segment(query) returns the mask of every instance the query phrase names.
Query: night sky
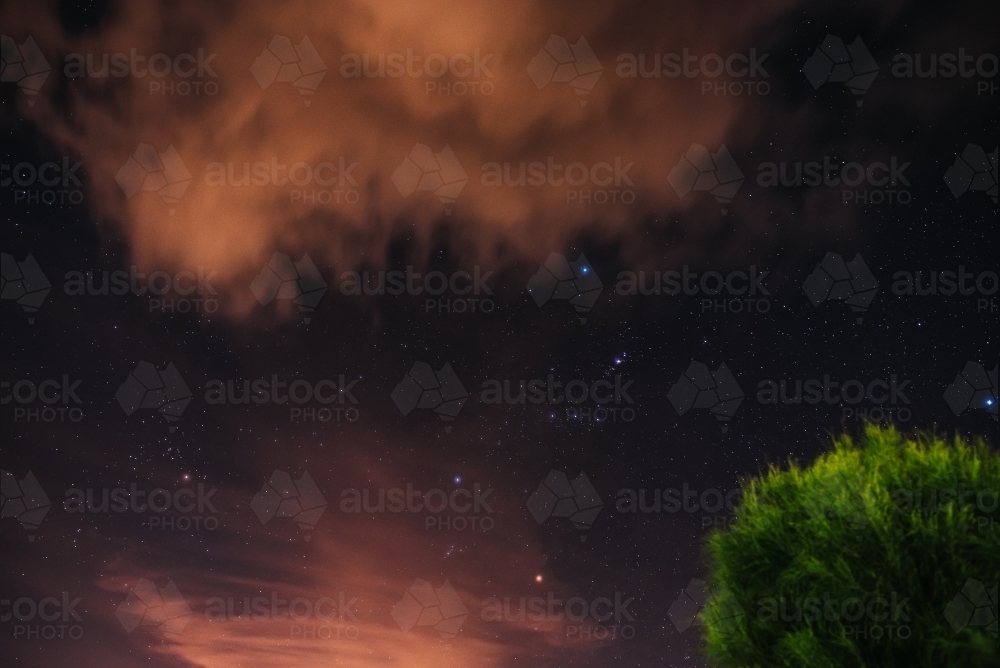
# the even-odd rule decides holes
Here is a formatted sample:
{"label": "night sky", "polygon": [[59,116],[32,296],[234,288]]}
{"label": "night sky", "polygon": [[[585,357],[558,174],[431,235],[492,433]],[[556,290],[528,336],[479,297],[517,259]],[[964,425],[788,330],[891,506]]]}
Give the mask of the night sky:
{"label": "night sky", "polygon": [[[0,6],[3,46],[0,194],[3,259],[0,440],[4,503],[0,525],[0,655],[5,666],[405,666],[492,667],[705,666],[698,627],[681,629],[668,611],[691,579],[705,577],[704,538],[732,517],[715,503],[768,465],[815,459],[836,432],[857,433],[866,420],[997,440],[997,37],[989,3],[761,3],[359,2],[5,3]],[[828,394],[794,403],[797,382]],[[627,512],[629,489],[646,500],[641,512]],[[545,614],[516,614],[534,596]],[[240,619],[245,597],[267,601]],[[965,291],[947,287],[963,273]]]}

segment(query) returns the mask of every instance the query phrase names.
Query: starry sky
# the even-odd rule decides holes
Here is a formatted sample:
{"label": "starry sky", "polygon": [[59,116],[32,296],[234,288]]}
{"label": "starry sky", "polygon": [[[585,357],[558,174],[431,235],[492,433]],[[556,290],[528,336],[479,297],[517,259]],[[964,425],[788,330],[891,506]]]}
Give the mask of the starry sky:
{"label": "starry sky", "polygon": [[[724,503],[745,476],[824,452],[832,433],[857,432],[867,419],[997,440],[996,40],[984,2],[825,3],[770,1],[677,7],[654,3],[483,2],[5,3],[0,9],[4,46],[0,170],[3,268],[0,433],[4,507],[0,525],[0,657],[10,666],[113,666],[702,667],[701,638],[667,612],[690,580],[705,576],[704,539],[732,519]],[[348,76],[352,54],[400,54],[466,54],[447,75]],[[104,54],[168,54],[170,73],[99,77]],[[629,57],[696,54],[690,76],[626,76]],[[849,81],[806,76],[839,44],[852,46]],[[794,185],[794,173],[825,162],[832,176],[875,175],[857,184]],[[717,60],[746,54],[764,73],[708,76]],[[972,54],[970,76],[945,76],[944,54]],[[934,76],[907,76],[899,54],[939,63]],[[965,403],[954,398],[979,369],[994,379]],[[828,393],[818,401],[782,401],[811,380]],[[517,614],[522,601],[561,601],[538,615]],[[518,185],[518,171],[535,163],[542,182]],[[40,306],[30,300],[41,271],[50,288]],[[965,291],[949,293],[947,273],[968,275]],[[993,152],[992,173],[961,166]],[[255,616],[239,616],[246,599],[268,599]],[[629,513],[629,490],[650,502]],[[867,79],[862,49],[877,65]],[[262,178],[240,186],[243,169]]]}

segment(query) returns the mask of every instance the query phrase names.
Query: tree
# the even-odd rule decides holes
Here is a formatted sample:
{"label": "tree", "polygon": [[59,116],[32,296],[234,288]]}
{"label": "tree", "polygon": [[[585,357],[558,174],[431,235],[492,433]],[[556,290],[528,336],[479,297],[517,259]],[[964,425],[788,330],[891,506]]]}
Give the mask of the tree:
{"label": "tree", "polygon": [[783,470],[772,466],[764,475],[744,482],[744,495],[732,527],[715,532],[708,541],[711,599],[703,613],[708,652],[715,665],[731,668],[943,668],[1000,667],[997,634],[997,581],[1000,574],[1000,528],[997,491],[1000,487],[1000,455],[983,441],[948,440],[925,432],[906,436],[895,429],[868,426],[857,440],[846,435],[834,439],[832,449],[807,468],[793,463]]}

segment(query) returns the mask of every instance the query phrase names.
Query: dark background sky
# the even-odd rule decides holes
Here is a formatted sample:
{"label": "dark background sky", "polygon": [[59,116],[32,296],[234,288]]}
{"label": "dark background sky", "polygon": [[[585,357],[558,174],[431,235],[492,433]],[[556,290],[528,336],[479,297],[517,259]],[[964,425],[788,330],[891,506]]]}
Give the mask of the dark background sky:
{"label": "dark background sky", "polygon": [[[895,54],[997,53],[992,7],[985,3],[777,3],[669,9],[658,3],[484,5],[479,8],[354,5],[333,10],[294,3],[282,11],[237,4],[125,7],[111,3],[4,4],[2,33],[20,46],[32,35],[53,70],[35,96],[8,82],[1,86],[4,166],[80,160],[82,204],[44,204],[44,186],[2,186],[2,250],[21,263],[30,252],[53,287],[33,319],[4,293],[1,361],[3,382],[79,379],[82,420],[30,421],[4,388],[0,461],[20,481],[31,470],[52,505],[37,529],[3,518],[1,598],[80,597],[81,639],[25,639],[26,627],[44,635],[47,622],[0,621],[4,665],[227,666],[703,666],[697,629],[681,632],[666,613],[688,582],[706,573],[701,556],[708,525],[726,520],[725,512],[620,514],[613,503],[620,489],[733,490],[740,478],[791,458],[810,462],[839,431],[857,432],[863,420],[843,413],[847,405],[762,405],[757,385],[766,379],[907,380],[900,426],[997,439],[997,421],[980,405],[955,416],[942,396],[968,361],[996,368],[996,294],[905,296],[892,291],[895,272],[997,271],[997,190],[953,196],[942,177],[969,143],[993,152],[997,144],[996,78],[896,78],[890,70]],[[359,206],[295,207],[280,188],[210,189],[202,180],[206,163],[269,160],[357,159]],[[341,53],[406,51],[497,54],[491,98],[428,100],[422,79],[346,81],[338,73]],[[570,205],[559,186],[491,190],[480,183],[480,163],[542,160],[634,161],[634,205]],[[150,97],[147,79],[69,80],[62,71],[68,53],[192,52],[218,52],[218,96]],[[767,52],[767,96],[727,98],[700,94],[703,78],[628,80],[614,74],[617,54],[679,52],[686,47],[701,53]],[[907,162],[909,204],[844,204],[840,187],[765,188],[756,183],[759,164],[820,160]],[[404,269],[490,272],[490,313],[428,313],[423,296],[350,297],[337,290],[344,271]],[[355,384],[356,421],[294,422],[286,405],[209,405],[204,396],[210,379],[339,379]],[[340,510],[341,490],[407,488],[492,488],[489,531],[426,530],[427,513],[350,514]],[[68,272],[129,270],[216,272],[217,313],[181,314],[151,310],[149,295],[70,295],[64,288]],[[613,289],[619,272],[682,270],[766,272],[767,312],[703,312],[701,296],[622,296]],[[129,487],[216,489],[210,530],[149,528],[150,513],[68,513],[61,507],[66,490]],[[563,405],[489,405],[480,400],[484,381],[547,378],[630,382],[627,420],[571,420]],[[626,639],[580,638],[560,620],[488,622],[480,614],[483,600],[547,595],[632,598]],[[356,599],[354,620],[328,622],[334,638],[294,638],[287,620],[207,622],[207,599],[271,594]],[[262,90],[246,71],[273,34],[310,38],[329,69],[308,108],[285,83]],[[390,174],[416,142],[453,146],[470,179],[449,216],[428,192],[399,197]],[[550,33],[586,39],[605,68],[583,108],[563,83],[536,89],[523,70]],[[174,211],[153,192],[127,198],[114,181],[116,171],[142,142],[176,145],[194,179]],[[827,34],[862,39],[881,69],[860,107],[842,83],[812,88],[800,69]],[[726,215],[708,192],[678,196],[665,177],[692,143],[727,147],[746,178]],[[248,286],[274,252],[313,258],[329,289],[309,319],[282,299],[262,308]],[[535,305],[524,287],[553,251],[574,260],[583,252],[605,287],[583,325],[566,301]],[[584,541],[565,518],[535,523],[524,503],[552,469],[588,478],[605,504]],[[881,288],[860,323],[842,301],[811,305],[802,283],[828,252],[862,257]],[[727,366],[746,396],[725,430],[705,408],[678,415],[667,394],[692,361]],[[451,366],[470,396],[453,423],[422,409],[403,416],[389,395],[416,361]],[[310,474],[330,506],[310,531],[280,517],[262,525],[249,502],[275,470]],[[139,362],[174,364],[194,397],[175,423],[146,408],[126,416],[115,394]],[[401,628],[390,612],[417,578],[453,585],[470,615],[455,638],[442,639],[432,627]],[[114,613],[141,579],[176,585],[193,613],[179,637],[154,624],[128,633]]]}

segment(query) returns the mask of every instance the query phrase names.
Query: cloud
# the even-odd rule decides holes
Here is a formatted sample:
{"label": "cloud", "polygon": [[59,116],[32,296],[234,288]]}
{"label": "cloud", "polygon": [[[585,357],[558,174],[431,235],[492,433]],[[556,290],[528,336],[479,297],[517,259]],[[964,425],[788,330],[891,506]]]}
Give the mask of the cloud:
{"label": "cloud", "polygon": [[[188,542],[157,531],[152,543],[109,556],[93,581],[73,584],[69,591],[83,598],[83,625],[88,635],[99,633],[109,639],[92,660],[116,663],[131,653],[156,657],[154,665],[217,668],[239,665],[347,666],[372,666],[482,668],[508,666],[515,655],[553,661],[564,655],[568,645],[583,655],[609,642],[567,638],[564,620],[483,621],[483,602],[491,597],[516,599],[541,594],[533,578],[546,564],[540,544],[510,544],[509,537],[534,524],[523,508],[523,498],[507,495],[489,497],[497,527],[487,533],[425,531],[426,513],[348,513],[340,509],[342,489],[350,487],[405,487],[411,481],[417,489],[429,489],[438,476],[445,480],[448,463],[428,464],[422,455],[400,455],[390,466],[377,458],[354,457],[348,461],[331,455],[309,464],[323,473],[316,480],[331,504],[306,543],[291,526],[285,528],[260,525],[251,508],[253,477],[266,477],[261,464],[259,476],[248,475],[243,487],[230,480],[222,484],[215,498],[220,510],[218,529]],[[417,578],[451,583],[470,616],[455,636],[444,639],[435,629],[419,626],[403,631],[391,612]],[[134,588],[145,581],[163,590],[171,581],[190,611],[180,633],[167,633],[156,624],[126,628],[119,609]],[[324,604],[328,620],[313,617],[296,620],[269,615],[273,591],[281,601],[277,612],[290,615],[294,598],[313,603],[322,598],[345,605],[343,620],[334,604]],[[267,597],[268,606],[251,608],[257,619],[242,617],[244,597]],[[581,593],[555,578],[543,590],[553,589],[561,600]],[[100,551],[101,532],[88,532],[78,540]],[[37,579],[50,582],[44,591],[58,591],[61,586],[39,572]],[[428,478],[421,480],[410,474],[421,462]],[[300,616],[309,609],[305,602],[293,606]],[[478,472],[470,468],[468,480],[482,479]],[[446,558],[449,546],[463,547]],[[169,478],[178,474],[165,469],[161,474]],[[355,441],[369,443],[370,434]]]}
{"label": "cloud", "polygon": [[[61,31],[51,12],[5,7],[3,24],[20,23],[48,54],[88,54],[99,68],[104,54],[199,54],[207,65],[190,76],[84,77],[62,82],[70,93],[58,103],[53,82],[23,112],[59,144],[84,158],[96,219],[123,228],[139,265],[163,267],[207,266],[240,288],[243,309],[253,304],[244,284],[277,251],[307,251],[320,261],[341,267],[383,263],[387,244],[397,237],[410,239],[419,257],[445,229],[450,247],[483,263],[522,257],[535,262],[582,235],[622,243],[624,253],[641,254],[641,245],[627,236],[648,218],[705,204],[680,200],[667,184],[669,172],[694,142],[711,147],[726,143],[735,156],[754,139],[749,128],[733,136],[753,99],[702,94],[699,80],[627,78],[616,75],[618,54],[660,53],[688,48],[695,52],[748,50],[755,30],[786,8],[784,1],[708,12],[669,8],[671,31],[617,28],[626,18],[631,26],[662,25],[666,8],[631,4],[577,8],[569,21],[542,3],[513,6],[497,1],[470,3],[453,0],[426,7],[400,2],[242,3],[224,10],[193,2],[160,4],[123,3],[96,29],[77,36]],[[585,107],[567,85],[538,87],[527,70],[530,61],[556,32],[575,44],[582,35],[603,65],[602,75],[587,93]],[[429,186],[404,197],[393,183],[393,174],[417,146],[447,147],[470,180],[444,204]],[[484,185],[483,165],[493,165],[515,179],[523,163],[620,164],[612,185]],[[123,191],[116,177],[137,151],[173,155],[194,177],[184,188],[172,187],[169,203],[155,192]],[[385,72],[391,73],[392,54],[460,56],[444,76],[367,76],[385,55]],[[300,163],[314,169],[328,162],[321,176],[300,169],[293,177],[304,185],[273,185],[275,169]],[[585,204],[586,198],[599,190],[628,190],[627,203]],[[262,53],[279,66],[260,84]],[[201,93],[163,95],[165,87],[180,92],[183,84],[202,85]],[[257,174],[271,182],[266,185],[234,185]],[[412,62],[436,71],[445,59]],[[684,224],[694,229],[705,222],[690,215]]]}

